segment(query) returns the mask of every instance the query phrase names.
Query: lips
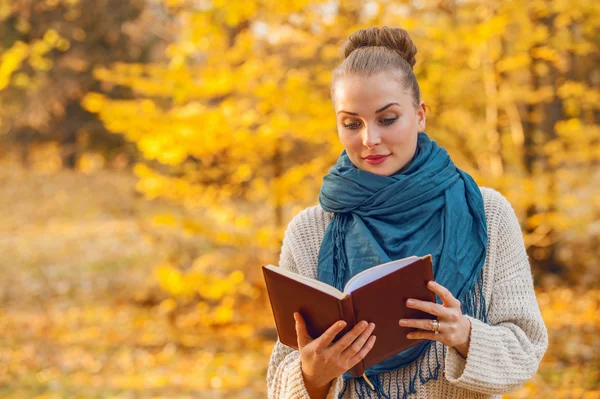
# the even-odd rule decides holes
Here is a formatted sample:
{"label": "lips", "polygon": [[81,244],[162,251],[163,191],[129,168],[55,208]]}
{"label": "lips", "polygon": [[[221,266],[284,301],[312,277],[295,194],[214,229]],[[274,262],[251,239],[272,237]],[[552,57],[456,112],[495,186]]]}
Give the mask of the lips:
{"label": "lips", "polygon": [[365,159],[374,160],[376,160],[387,157],[389,155],[371,155],[366,157],[365,158]]}
{"label": "lips", "polygon": [[386,155],[370,155],[365,158],[366,162],[372,165],[378,165],[382,163],[388,158],[390,154]]}

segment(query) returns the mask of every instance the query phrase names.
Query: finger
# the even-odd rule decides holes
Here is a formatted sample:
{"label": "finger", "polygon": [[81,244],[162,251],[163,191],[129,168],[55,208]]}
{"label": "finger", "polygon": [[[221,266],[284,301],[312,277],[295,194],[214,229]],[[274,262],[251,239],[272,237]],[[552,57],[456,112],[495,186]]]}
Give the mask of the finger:
{"label": "finger", "polygon": [[407,338],[410,339],[422,339],[440,341],[441,343],[441,334],[435,335],[435,332],[416,331],[408,334],[407,333]]}
{"label": "finger", "polygon": [[410,308],[417,309],[436,316],[444,316],[447,311],[443,306],[432,302],[413,299],[407,299],[406,306]]}
{"label": "finger", "polygon": [[375,328],[375,323],[369,323],[368,327],[364,329],[362,333],[349,345],[341,349],[343,356],[349,358],[353,356],[357,353],[362,349],[366,342],[373,332]]}
{"label": "finger", "polygon": [[452,293],[446,288],[438,283],[434,281],[430,281],[428,284],[428,288],[439,296],[445,306],[454,307],[460,307],[460,301],[454,297]]}
{"label": "finger", "polygon": [[331,326],[320,336],[315,340],[318,348],[323,349],[328,347],[336,336],[343,330],[346,325],[346,321],[340,320]]}
{"label": "finger", "polygon": [[402,327],[413,328],[417,328],[422,330],[433,331],[433,320],[429,319],[401,319],[398,324]]}
{"label": "finger", "polygon": [[376,335],[372,335],[367,341],[360,351],[349,359],[350,367],[352,367],[355,365],[365,357],[373,347],[375,343],[376,339]]}
{"label": "finger", "polygon": [[336,353],[340,353],[344,351],[348,347],[369,327],[369,323],[364,320],[357,324],[339,340],[334,344],[333,348]]}
{"label": "finger", "polygon": [[312,336],[311,338],[306,329],[306,324],[302,316],[298,312],[294,312],[295,325],[296,329],[298,347],[301,349],[312,341]]}

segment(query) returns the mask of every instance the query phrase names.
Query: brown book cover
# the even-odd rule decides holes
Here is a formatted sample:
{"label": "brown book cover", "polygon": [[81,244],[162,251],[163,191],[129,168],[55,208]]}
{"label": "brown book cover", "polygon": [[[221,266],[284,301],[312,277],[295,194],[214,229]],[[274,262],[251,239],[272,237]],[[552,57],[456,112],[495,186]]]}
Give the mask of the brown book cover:
{"label": "brown book cover", "polygon": [[375,329],[372,334],[377,337],[373,347],[363,360],[347,371],[355,377],[361,376],[366,369],[425,340],[409,340],[405,335],[417,329],[398,326],[398,321],[403,318],[412,319],[435,319],[434,315],[406,307],[406,299],[411,298],[435,302],[435,294],[427,288],[427,282],[433,280],[432,255],[421,257],[413,256],[372,267],[352,277],[347,283],[342,292],[327,284],[271,265],[262,267],[268,293],[280,342],[297,350],[298,348],[293,312],[299,312],[305,319],[309,335],[316,339],[338,320],[346,320],[347,326],[334,338],[335,342],[362,320],[375,323]]}

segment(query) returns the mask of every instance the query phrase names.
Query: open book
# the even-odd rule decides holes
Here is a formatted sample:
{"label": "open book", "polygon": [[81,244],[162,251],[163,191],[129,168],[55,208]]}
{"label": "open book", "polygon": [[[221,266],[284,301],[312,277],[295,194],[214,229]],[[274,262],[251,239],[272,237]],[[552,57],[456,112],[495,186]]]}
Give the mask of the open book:
{"label": "open book", "polygon": [[435,302],[435,294],[427,288],[427,282],[433,279],[432,258],[430,254],[423,257],[413,256],[372,267],[357,274],[350,279],[345,286],[343,292],[323,282],[271,265],[262,267],[276,326],[280,342],[298,350],[293,312],[299,312],[306,321],[308,333],[316,339],[338,320],[346,320],[347,326],[334,338],[335,342],[362,320],[375,323],[375,329],[373,333],[377,338],[373,347],[363,360],[347,371],[355,377],[361,376],[366,369],[425,340],[410,340],[405,336],[415,328],[399,327],[398,322],[401,318],[414,319],[435,319],[434,315],[406,307],[405,303],[408,298],[412,298]]}

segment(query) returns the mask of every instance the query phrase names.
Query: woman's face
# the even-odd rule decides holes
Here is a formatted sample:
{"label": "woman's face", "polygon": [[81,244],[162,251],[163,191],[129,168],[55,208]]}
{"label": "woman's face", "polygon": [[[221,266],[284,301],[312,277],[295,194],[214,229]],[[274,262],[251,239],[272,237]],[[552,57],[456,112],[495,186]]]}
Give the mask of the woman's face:
{"label": "woman's face", "polygon": [[336,82],[333,101],[337,119],[338,132],[341,142],[353,164],[358,168],[375,174],[388,176],[394,174],[411,160],[416,149],[418,133],[425,130],[426,114],[424,101],[416,109],[411,95],[399,82],[386,73],[381,73],[367,78],[356,76],[341,77]]}

